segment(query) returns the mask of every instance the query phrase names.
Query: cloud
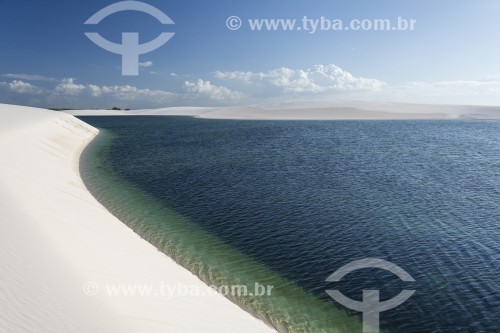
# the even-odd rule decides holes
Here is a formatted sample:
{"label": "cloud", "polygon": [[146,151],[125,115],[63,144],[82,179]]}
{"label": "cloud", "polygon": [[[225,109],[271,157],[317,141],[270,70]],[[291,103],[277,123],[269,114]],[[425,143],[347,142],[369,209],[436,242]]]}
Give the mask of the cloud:
{"label": "cloud", "polygon": [[250,83],[252,79],[260,79],[266,74],[262,73],[257,73],[246,71],[248,72],[240,71],[234,71],[226,72],[219,71],[215,72],[215,77],[219,79],[237,80],[242,81],[248,83]]}
{"label": "cloud", "polygon": [[64,78],[61,83],[56,86],[54,92],[55,94],[64,95],[75,96],[80,94],[86,90],[88,88],[84,85],[78,84],[75,83],[75,79],[73,78]]}
{"label": "cloud", "polygon": [[216,71],[210,77],[192,78],[183,83],[178,83],[180,77],[192,77],[187,74],[182,74],[176,79],[177,73],[164,73],[167,85],[181,84],[172,91],[157,89],[146,89],[128,85],[106,85],[91,83],[80,83],[74,78],[66,78],[55,82],[42,76],[23,74],[4,74],[0,77],[23,77],[38,81],[36,86],[21,79],[0,81],[0,99],[15,104],[27,104],[48,107],[60,106],[71,107],[108,107],[116,105],[124,107],[141,108],[149,108],[191,104],[195,105],[212,106],[235,104],[241,105],[298,99],[330,100],[337,99],[391,101],[404,102],[489,105],[500,105],[500,76],[491,75],[477,80],[440,81],[436,82],[409,82],[399,85],[389,85],[380,80],[355,75],[335,65],[317,65],[307,69],[294,69],[283,67],[259,72],[255,71]]}
{"label": "cloud", "polygon": [[9,90],[16,93],[22,94],[37,95],[42,93],[42,89],[36,86],[29,83],[18,80],[15,80],[9,83],[7,82],[0,82],[0,86],[6,87]]}
{"label": "cloud", "polygon": [[54,78],[44,76],[40,75],[22,74],[2,74],[1,77],[29,81],[56,81],[56,79]]}
{"label": "cloud", "polygon": [[[54,85],[42,88],[20,80],[14,80],[11,82],[4,82],[0,81],[0,98],[5,102],[7,101],[13,104],[29,104],[34,106],[45,107],[63,106],[68,107],[109,107],[109,105],[120,105],[130,107],[161,107],[174,103],[180,99],[177,93],[164,90],[147,89],[143,89],[130,85],[110,85],[84,84],[78,82],[73,78],[64,78]],[[15,94],[6,94],[6,92],[14,92]],[[36,100],[32,98],[36,96]]]}
{"label": "cloud", "polygon": [[214,76],[218,79],[223,80],[238,81],[248,85],[256,86],[260,86],[265,89],[272,88],[286,94],[324,94],[342,92],[365,91],[375,91],[379,90],[386,85],[383,81],[371,78],[357,77],[335,65],[317,65],[307,69],[292,69],[283,67],[264,72],[245,72],[241,71],[225,72],[217,71]]}
{"label": "cloud", "polygon": [[98,97],[102,95],[102,90],[100,86],[92,84],[90,84],[86,86],[86,88],[90,94],[90,95],[94,97]]}
{"label": "cloud", "polygon": [[62,82],[55,87],[53,95],[76,96],[80,95],[85,96],[100,97],[105,95],[110,96],[117,100],[129,101],[146,100],[151,100],[155,102],[164,102],[172,99],[176,97],[176,94],[171,92],[161,90],[141,89],[130,85],[118,86],[108,86],[104,85],[102,86],[91,84],[84,85],[75,83],[75,79],[71,78],[62,79]]}
{"label": "cloud", "polygon": [[491,75],[482,79],[474,80],[441,81],[435,82],[410,82],[400,85],[390,85],[378,79],[356,76],[335,65],[316,65],[308,69],[293,69],[282,67],[262,72],[240,71],[218,71],[213,74],[215,78],[231,89],[236,89],[243,92],[254,102],[272,99],[340,99],[381,100],[391,101],[425,103],[471,104],[488,105],[500,105],[500,76]]}
{"label": "cloud", "polygon": [[240,100],[243,96],[243,94],[237,91],[233,91],[226,87],[213,85],[210,81],[206,81],[199,79],[195,82],[186,81],[184,84],[184,87],[188,92],[201,95],[206,96],[213,100],[222,101],[235,101]]}
{"label": "cloud", "polygon": [[145,68],[152,67],[153,66],[153,62],[151,61],[145,61],[147,62],[139,63],[140,68],[141,66],[141,68]]}
{"label": "cloud", "polygon": [[157,103],[161,102],[165,102],[173,99],[178,95],[171,92],[160,90],[140,89],[136,87],[128,85],[124,86],[104,86],[100,87],[101,94],[105,94],[110,95],[119,100],[127,101],[146,100],[151,100]]}

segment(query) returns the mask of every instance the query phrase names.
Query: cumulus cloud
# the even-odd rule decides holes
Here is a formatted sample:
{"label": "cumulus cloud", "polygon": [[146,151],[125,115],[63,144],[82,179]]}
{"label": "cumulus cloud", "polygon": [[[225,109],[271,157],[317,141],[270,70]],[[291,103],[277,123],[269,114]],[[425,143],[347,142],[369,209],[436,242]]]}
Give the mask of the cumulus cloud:
{"label": "cumulus cloud", "polygon": [[159,107],[167,105],[179,97],[176,93],[163,90],[143,89],[130,85],[114,85],[114,86],[90,84],[83,84],[77,83],[73,77],[64,79],[52,89],[48,90],[47,105],[62,105],[70,107],[109,107],[109,105],[119,105],[129,107]]}
{"label": "cumulus cloud", "polygon": [[158,101],[165,101],[171,99],[177,95],[171,92],[161,90],[141,89],[130,85],[118,86],[102,86],[91,84],[84,85],[75,83],[75,79],[71,78],[62,79],[62,82],[55,87],[54,94],[59,95],[71,96],[84,95],[89,95],[93,97],[99,97],[105,95],[109,95],[117,99],[128,101],[152,98]]}
{"label": "cumulus cloud", "polygon": [[292,69],[284,67],[275,69],[265,72],[253,72],[243,71],[223,72],[219,71],[214,73],[217,79],[226,80],[239,81],[248,84],[274,88],[286,93],[297,93],[320,94],[340,92],[359,91],[376,91],[381,89],[386,84],[382,81],[370,78],[357,77],[335,65],[317,65],[308,69]]}
{"label": "cumulus cloud", "polygon": [[[73,78],[66,78],[59,81],[54,86],[43,88],[50,104],[96,105],[125,102],[146,107],[161,106],[176,103],[193,103],[203,105],[216,105],[222,103],[244,104],[257,103],[271,99],[328,98],[347,97],[356,98],[358,92],[376,92],[384,87],[384,82],[374,79],[355,76],[335,65],[317,65],[307,69],[293,69],[284,67],[261,72],[241,71],[217,71],[210,78],[205,77],[187,80],[179,89],[184,89],[176,93],[163,90],[143,89],[129,85],[112,86],[93,84],[83,84],[78,82]],[[151,60],[140,64],[141,68],[150,68],[154,65]],[[177,72],[166,73],[172,78],[178,77]],[[34,76],[30,79],[42,79],[43,77]],[[38,90],[34,87],[32,93]],[[26,86],[25,91],[31,90]],[[18,86],[18,90],[24,89]]]}
{"label": "cumulus cloud", "polygon": [[[51,78],[36,75],[20,74],[4,74],[0,76],[13,79],[5,82],[0,81],[0,97],[5,101],[15,104],[31,103],[35,106],[96,107],[107,107],[111,105],[144,108],[184,104],[208,105],[237,104],[252,104],[279,100],[302,99],[350,99],[429,103],[500,105],[500,76],[489,76],[482,79],[474,80],[427,82],[409,82],[399,85],[390,85],[376,79],[357,76],[335,65],[317,65],[307,69],[294,69],[283,67],[261,72],[253,71],[216,71],[209,77],[193,78],[179,84],[180,77],[189,77],[189,74],[163,73],[167,84],[178,84],[176,92],[157,89],[144,89],[129,85],[104,85],[92,83],[79,83],[75,78],[67,78],[53,82]],[[150,67],[154,64],[148,60],[143,66]],[[26,81],[37,81],[35,85]]]}
{"label": "cumulus cloud", "polygon": [[400,85],[390,85],[378,79],[356,76],[345,70],[335,65],[317,65],[307,69],[292,69],[284,67],[262,72],[240,71],[218,71],[214,73],[214,77],[222,82],[228,87],[241,91],[257,100],[274,99],[306,98],[321,99],[339,98],[373,100],[384,100],[406,102],[429,103],[468,104],[496,105],[500,104],[500,76],[490,76],[477,80],[440,81],[436,82],[410,82]]}
{"label": "cumulus cloud", "polygon": [[184,84],[184,87],[188,92],[197,94],[208,97],[213,100],[222,101],[234,101],[239,100],[243,97],[242,93],[237,91],[233,91],[226,87],[222,86],[213,85],[210,81],[206,81],[199,79],[195,82],[186,81]]}
{"label": "cumulus cloud", "polygon": [[0,85],[7,88],[9,91],[21,94],[37,95],[42,93],[42,89],[36,86],[29,83],[18,80],[15,80],[11,82],[0,82]]}
{"label": "cumulus cloud", "polygon": [[78,95],[85,91],[87,87],[84,85],[80,84],[76,84],[74,78],[67,78],[63,79],[55,88],[54,93],[56,94],[73,96]]}
{"label": "cumulus cloud", "polygon": [[215,77],[219,79],[237,80],[249,83],[252,79],[262,79],[265,75],[265,73],[256,73],[248,71],[231,71],[227,72],[217,71],[215,73]]}
{"label": "cumulus cloud", "polygon": [[141,100],[153,100],[158,103],[159,102],[165,102],[170,100],[176,97],[176,94],[171,92],[161,90],[141,89],[128,85],[123,86],[104,86],[100,87],[101,94],[106,94],[111,95],[116,98],[120,100],[128,101]]}

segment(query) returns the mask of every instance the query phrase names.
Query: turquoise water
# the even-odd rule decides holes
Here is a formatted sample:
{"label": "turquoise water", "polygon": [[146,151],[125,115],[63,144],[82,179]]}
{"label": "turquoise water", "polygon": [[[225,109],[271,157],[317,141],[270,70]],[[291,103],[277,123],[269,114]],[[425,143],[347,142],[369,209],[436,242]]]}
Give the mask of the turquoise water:
{"label": "turquoise water", "polygon": [[[205,120],[179,117],[85,117],[84,121],[107,131],[87,149],[82,163],[85,181],[96,197],[140,235],[210,284],[271,284],[275,286],[272,297],[238,297],[233,301],[283,331],[300,332],[362,332],[359,313],[340,307],[324,291],[337,288],[351,298],[361,300],[362,289],[380,289],[382,299],[391,298],[403,289],[418,290],[411,299],[399,307],[381,314],[381,328],[387,332],[500,332],[499,262],[500,220],[500,124],[495,122],[431,121],[339,121],[298,121],[290,122]],[[402,282],[387,272],[369,269],[350,274],[340,283],[326,283],[325,279],[343,264],[369,257],[386,259],[404,268],[417,280],[412,284]]]}
{"label": "turquoise water", "polygon": [[167,207],[155,197],[131,183],[119,177],[108,161],[114,143],[121,139],[112,133],[101,129],[100,135],[85,151],[82,157],[81,171],[84,180],[94,196],[112,213],[126,223],[129,227],[178,263],[187,268],[209,285],[222,286],[245,285],[252,293],[256,282],[264,286],[273,286],[271,296],[258,297],[231,295],[226,296],[247,311],[282,332],[361,332],[361,323],[357,318],[348,316],[344,311],[333,308],[327,303],[305,292],[301,287],[286,279],[257,261],[252,259],[217,237],[201,228],[188,218]]}

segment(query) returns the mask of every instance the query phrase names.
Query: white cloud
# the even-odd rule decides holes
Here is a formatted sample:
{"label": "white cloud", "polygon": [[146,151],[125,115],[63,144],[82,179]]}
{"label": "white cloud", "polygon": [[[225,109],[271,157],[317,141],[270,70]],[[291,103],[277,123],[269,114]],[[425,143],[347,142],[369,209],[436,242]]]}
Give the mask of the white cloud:
{"label": "white cloud", "polygon": [[152,67],[153,66],[153,62],[151,61],[145,61],[147,62],[139,63],[140,68],[141,66],[141,68],[145,68]]}
{"label": "white cloud", "polygon": [[244,72],[240,71],[226,72],[215,72],[216,79],[238,81],[255,86],[270,87],[279,90],[284,93],[290,93],[299,94],[303,93],[312,94],[324,94],[340,92],[365,91],[376,91],[381,89],[386,84],[382,81],[370,78],[357,77],[335,65],[317,65],[308,69],[292,69],[284,67],[275,69],[265,72]]}
{"label": "white cloud", "polygon": [[42,93],[42,90],[38,87],[29,83],[18,80],[15,80],[11,82],[0,82],[0,85],[7,88],[9,90],[16,93],[23,94],[37,95]]}
{"label": "white cloud", "polygon": [[96,97],[98,97],[102,95],[102,88],[97,85],[90,84],[85,88],[90,92],[91,96]]}
{"label": "white cloud", "polygon": [[157,89],[143,89],[130,85],[108,85],[86,84],[79,83],[73,78],[64,78],[55,85],[43,89],[26,82],[15,80],[11,82],[0,82],[0,97],[2,97],[1,91],[10,91],[18,93],[18,97],[7,95],[3,96],[4,101],[8,100],[15,104],[27,103],[27,95],[33,95],[42,96],[33,103],[34,106],[52,107],[56,106],[73,107],[109,107],[109,105],[120,105],[126,107],[163,107],[176,102],[180,97],[178,93]]}
{"label": "white cloud", "polygon": [[226,72],[218,71],[214,73],[215,78],[222,81],[227,87],[241,91],[255,100],[278,99],[302,98],[323,99],[339,98],[369,100],[382,100],[406,102],[495,105],[500,105],[500,76],[491,75],[479,80],[466,80],[431,82],[410,82],[400,85],[390,85],[380,80],[356,76],[334,65],[317,65],[307,69],[292,69],[284,67],[263,72],[235,71]]}
{"label": "white cloud", "polygon": [[154,101],[155,103],[166,102],[175,98],[177,94],[170,92],[161,90],[141,89],[128,85],[123,86],[101,86],[101,94],[108,94],[119,100],[127,101],[148,100]]}
{"label": "white cloud", "polygon": [[219,71],[215,72],[215,77],[219,79],[237,80],[246,82],[250,82],[252,78],[261,78],[263,74],[264,73],[257,73],[240,71],[224,72]]}
{"label": "white cloud", "polygon": [[54,92],[55,94],[66,95],[74,96],[80,94],[86,90],[86,85],[76,84],[74,78],[64,78],[61,83],[56,86]]}
{"label": "white cloud", "polygon": [[244,96],[241,92],[233,91],[226,87],[213,85],[210,81],[206,81],[199,79],[195,82],[186,81],[184,84],[184,87],[188,92],[206,96],[213,100],[222,101],[235,101],[239,100]]}
{"label": "white cloud", "polygon": [[130,101],[131,100],[136,100],[150,98],[154,98],[164,100],[171,99],[177,95],[174,93],[161,90],[140,89],[136,87],[128,85],[120,86],[102,86],[91,84],[86,85],[80,84],[76,84],[73,78],[62,79],[62,82],[54,88],[54,93],[60,95],[68,95],[72,96],[81,95],[89,95],[93,97],[99,97],[105,95],[110,95],[118,99]]}
{"label": "white cloud", "polygon": [[[144,89],[129,85],[101,85],[89,83],[81,84],[71,77],[54,82],[42,76],[23,74],[4,74],[0,76],[14,79],[0,82],[0,97],[14,104],[31,103],[36,106],[99,107],[108,107],[112,105],[143,108],[185,104],[208,105],[235,104],[251,104],[271,101],[297,99],[314,99],[318,100],[335,99],[370,100],[427,103],[467,104],[488,105],[500,105],[500,76],[489,76],[476,80],[425,82],[410,82],[399,85],[389,85],[377,79],[356,76],[334,65],[317,65],[307,69],[292,69],[283,67],[261,72],[241,71],[216,71],[211,78],[191,79],[178,87],[179,93],[156,89]],[[176,84],[178,79],[171,79],[178,74],[166,72],[162,74],[170,84]],[[28,79],[40,81],[36,85],[26,82]],[[23,76],[26,80],[15,79]],[[179,76],[186,77],[186,73]]]}

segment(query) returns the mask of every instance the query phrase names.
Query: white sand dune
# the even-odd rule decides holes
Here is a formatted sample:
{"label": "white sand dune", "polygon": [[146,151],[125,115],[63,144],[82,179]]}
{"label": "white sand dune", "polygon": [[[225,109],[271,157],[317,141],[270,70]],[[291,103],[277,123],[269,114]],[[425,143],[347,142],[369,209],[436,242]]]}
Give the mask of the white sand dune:
{"label": "white sand dune", "polygon": [[0,104],[0,332],[184,332],[273,332],[273,330],[219,294],[204,296],[178,294],[170,298],[153,294],[149,296],[109,296],[106,291],[106,286],[136,285],[157,286],[161,284],[173,286],[183,285],[203,291],[209,288],[196,277],[142,239],[113,216],[91,196],[81,180],[78,169],[80,152],[97,135],[97,130],[68,114],[38,109]]}
{"label": "white sand dune", "polygon": [[79,110],[67,111],[71,114],[83,116],[88,115],[169,115],[192,116],[200,118],[213,119],[273,120],[385,120],[464,119],[500,119],[500,107],[420,104],[412,104],[385,102],[351,101],[292,101],[249,106],[214,108],[196,108],[192,107],[176,108],[166,108],[154,110],[113,111],[105,110]]}
{"label": "white sand dune", "polygon": [[199,107],[171,107],[169,108],[151,109],[131,110],[127,111],[123,110],[69,110],[64,112],[72,115],[81,116],[159,116],[167,115],[176,116],[196,116],[202,113],[210,111],[215,108]]}

